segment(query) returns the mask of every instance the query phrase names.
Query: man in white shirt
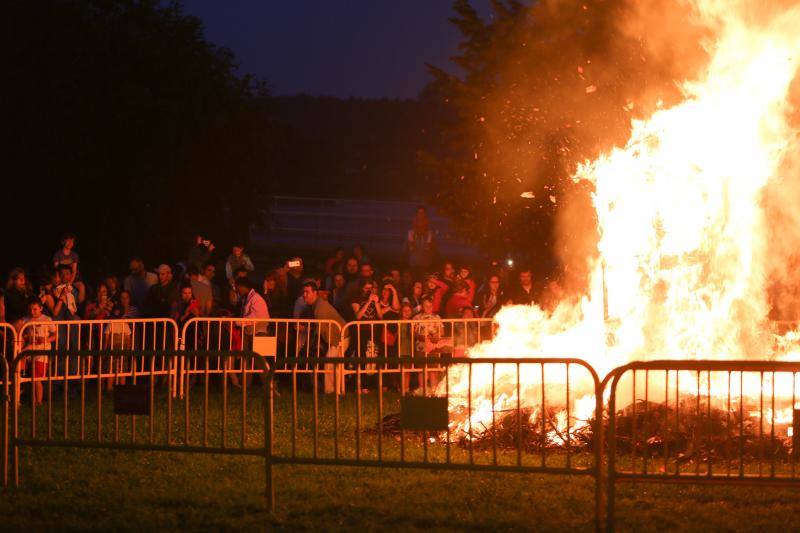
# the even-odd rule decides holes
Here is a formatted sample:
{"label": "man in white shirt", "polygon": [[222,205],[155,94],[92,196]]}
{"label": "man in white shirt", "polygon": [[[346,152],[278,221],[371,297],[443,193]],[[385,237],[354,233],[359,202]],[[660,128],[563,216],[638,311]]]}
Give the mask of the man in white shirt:
{"label": "man in white shirt", "polygon": [[252,344],[252,336],[257,333],[266,333],[268,324],[256,322],[270,318],[267,304],[263,297],[255,291],[252,281],[246,277],[236,279],[236,289],[242,302],[242,308],[241,315],[244,320],[240,323],[243,328],[244,340],[248,338]]}
{"label": "man in white shirt", "polygon": [[237,291],[241,298],[242,302],[242,317],[254,319],[269,319],[269,312],[266,302],[261,295],[256,292],[252,282],[249,278],[244,277],[236,280],[236,285]]}
{"label": "man in white shirt", "polygon": [[[259,334],[266,334],[268,325],[265,321],[269,319],[269,312],[266,302],[263,297],[254,290],[254,286],[251,280],[246,277],[236,278],[235,285],[236,291],[242,304],[241,313],[242,320],[237,323],[242,329],[242,349],[246,351],[253,349],[254,341],[254,337]],[[234,386],[239,386],[239,380],[235,373],[230,373],[229,377]],[[249,382],[249,375],[246,380]]]}

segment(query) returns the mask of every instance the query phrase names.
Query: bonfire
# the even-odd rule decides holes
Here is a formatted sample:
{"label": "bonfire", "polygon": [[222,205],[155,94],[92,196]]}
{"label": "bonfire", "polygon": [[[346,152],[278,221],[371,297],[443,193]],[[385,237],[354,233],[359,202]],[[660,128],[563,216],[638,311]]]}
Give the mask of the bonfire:
{"label": "bonfire", "polygon": [[[800,359],[797,330],[769,319],[776,303],[775,288],[794,284],[788,249],[798,249],[800,232],[791,202],[800,192],[797,158],[798,129],[792,122],[792,89],[800,61],[800,7],[783,3],[777,7],[744,0],[693,0],[694,14],[710,35],[705,45],[710,59],[699,77],[681,84],[683,102],[658,108],[651,116],[632,120],[628,143],[578,166],[572,179],[592,184],[599,239],[596,254],[585,258],[591,276],[585,293],[562,301],[550,312],[534,305],[507,307],[497,315],[497,337],[471,349],[468,357],[575,357],[587,361],[602,377],[612,369],[634,360],[671,359]],[[570,370],[571,405],[554,393],[546,404],[541,401],[542,373],[536,364],[522,369],[519,397],[516,365],[474,365],[470,377],[466,365],[453,365],[447,383],[452,435],[478,446],[495,441],[512,445],[522,430],[526,447],[563,446],[568,431],[573,446],[590,445],[594,384],[580,368]],[[725,403],[729,396],[725,376],[697,376],[681,375],[678,402],[694,401],[701,380],[704,397],[713,399],[712,420],[696,420],[709,414],[695,413],[676,426],[673,407],[652,403],[644,414],[640,389],[624,408],[632,429],[634,418],[648,440],[640,441],[623,424],[618,437],[629,450],[694,455],[695,427],[711,425],[717,435],[704,445],[703,454],[716,456],[733,443],[759,447],[762,433],[771,437],[770,454],[784,454],[791,429],[792,397],[800,398],[797,380],[776,383],[782,411],[768,415],[748,408],[740,415],[738,405],[755,406],[763,384],[734,391],[732,413]],[[566,369],[547,368],[546,388],[566,385]],[[443,381],[435,393],[446,395]]]}

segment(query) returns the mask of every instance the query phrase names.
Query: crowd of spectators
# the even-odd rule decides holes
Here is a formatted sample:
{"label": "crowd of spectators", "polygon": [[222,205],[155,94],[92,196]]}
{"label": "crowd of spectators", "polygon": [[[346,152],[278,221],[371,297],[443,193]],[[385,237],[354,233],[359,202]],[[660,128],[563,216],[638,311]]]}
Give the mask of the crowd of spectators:
{"label": "crowd of spectators", "polygon": [[[181,326],[194,317],[215,317],[325,319],[341,323],[356,321],[418,320],[422,322],[416,341],[437,345],[436,321],[448,318],[491,318],[506,304],[529,304],[541,297],[534,288],[531,270],[525,267],[512,271],[503,262],[485,266],[478,275],[471,265],[446,261],[436,264],[436,240],[424,208],[419,208],[405,239],[406,264],[374,264],[362,246],[336,249],[328,258],[309,267],[301,256],[294,256],[260,276],[242,244],[235,244],[226,256],[220,256],[213,242],[199,235],[194,238],[183,260],[173,265],[161,264],[150,271],[140,256],[131,258],[127,275],[121,278],[113,273],[91,281],[83,278],[74,235],[67,234],[53,255],[51,268],[40,276],[35,289],[30,274],[21,268],[15,268],[10,272],[5,290],[0,296],[0,321],[11,323],[19,332],[26,322],[151,318],[171,318]],[[559,299],[558,285],[549,284],[541,301]],[[38,337],[39,348],[49,348],[51,340],[46,328]],[[392,329],[392,335],[406,338],[408,331]]]}

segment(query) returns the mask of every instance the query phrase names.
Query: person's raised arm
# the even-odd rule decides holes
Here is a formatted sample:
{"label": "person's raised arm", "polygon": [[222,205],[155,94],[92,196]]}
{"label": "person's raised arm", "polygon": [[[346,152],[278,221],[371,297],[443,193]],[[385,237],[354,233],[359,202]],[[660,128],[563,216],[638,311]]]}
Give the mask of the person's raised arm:
{"label": "person's raised arm", "polygon": [[56,297],[55,306],[54,304],[53,313],[54,315],[58,315],[62,310],[63,306],[66,302],[67,298],[66,292],[67,288],[65,285],[61,290]]}
{"label": "person's raised arm", "polygon": [[356,315],[356,320],[361,320],[366,313],[370,305],[373,305],[377,298],[375,295],[370,295],[372,296],[368,297],[364,304],[360,307],[358,303],[353,303],[352,305]]}

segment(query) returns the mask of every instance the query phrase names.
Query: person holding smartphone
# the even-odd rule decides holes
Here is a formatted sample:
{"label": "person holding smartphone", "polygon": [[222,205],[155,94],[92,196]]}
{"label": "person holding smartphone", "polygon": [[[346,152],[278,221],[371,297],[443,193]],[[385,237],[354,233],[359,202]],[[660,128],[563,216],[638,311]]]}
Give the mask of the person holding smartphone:
{"label": "person holding smartphone", "polygon": [[84,314],[84,318],[88,320],[101,320],[110,318],[114,307],[114,302],[109,296],[109,292],[107,286],[102,282],[97,288],[97,294],[95,299],[87,303]]}

